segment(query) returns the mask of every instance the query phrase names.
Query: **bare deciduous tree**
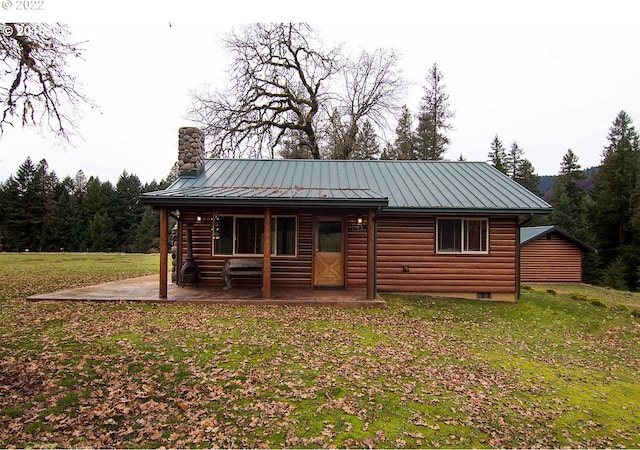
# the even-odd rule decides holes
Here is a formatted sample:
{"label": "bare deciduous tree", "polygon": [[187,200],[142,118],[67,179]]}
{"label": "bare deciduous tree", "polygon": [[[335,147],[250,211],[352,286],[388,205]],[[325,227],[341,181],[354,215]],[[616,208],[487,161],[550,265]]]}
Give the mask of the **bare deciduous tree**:
{"label": "bare deciduous tree", "polygon": [[40,127],[41,131],[49,132],[65,143],[69,143],[72,136],[79,134],[76,122],[80,112],[80,104],[94,106],[93,102],[83,94],[75,76],[68,72],[68,64],[71,59],[81,58],[82,50],[77,43],[70,43],[70,33],[65,25],[55,24],[0,23],[0,102],[2,106],[0,113],[0,137],[3,133],[6,125],[14,126],[13,119],[17,119],[22,127],[31,126]]}
{"label": "bare deciduous tree", "polygon": [[398,70],[398,56],[395,51],[380,48],[371,53],[362,51],[356,60],[348,62],[344,75],[345,89],[345,94],[341,102],[342,104],[343,116],[346,121],[344,128],[344,140],[342,147],[344,154],[342,158],[351,159],[358,134],[362,127],[361,123],[366,119],[372,122],[381,129],[387,128],[387,118],[396,116],[401,107],[401,101],[406,91],[406,84]]}
{"label": "bare deciduous tree", "polygon": [[238,33],[232,32],[224,42],[232,55],[230,75],[231,85],[226,92],[203,92],[194,94],[194,103],[188,115],[204,128],[206,134],[214,139],[214,155],[225,155],[228,151],[237,149],[243,144],[254,149],[254,156],[260,155],[263,147],[269,146],[272,157],[275,148],[289,131],[300,131],[306,135],[307,143],[314,158],[320,157],[316,127],[317,116],[321,105],[327,95],[325,83],[340,67],[337,47],[323,52],[313,30],[307,24],[264,24],[258,23],[244,28]]}
{"label": "bare deciduous tree", "polygon": [[[362,122],[366,117],[377,125],[383,125],[385,113],[394,112],[398,99],[404,92],[404,84],[397,69],[398,58],[395,52],[380,50],[370,53],[362,52],[358,59],[351,61],[344,57],[340,45],[325,49],[315,32],[308,24],[265,24],[257,23],[245,27],[238,33],[231,33],[224,42],[232,57],[229,88],[222,91],[210,92],[206,90],[195,93],[188,115],[202,127],[213,142],[213,156],[244,156],[249,149],[250,156],[261,157],[264,149],[268,148],[272,158],[277,147],[288,146],[284,154],[310,155],[314,158],[321,158],[321,141],[327,125],[346,129],[340,146],[349,154]],[[337,90],[334,76],[340,72],[344,74],[344,86]],[[290,147],[293,142],[304,148],[293,151]],[[335,151],[331,150],[327,153],[334,155]]]}

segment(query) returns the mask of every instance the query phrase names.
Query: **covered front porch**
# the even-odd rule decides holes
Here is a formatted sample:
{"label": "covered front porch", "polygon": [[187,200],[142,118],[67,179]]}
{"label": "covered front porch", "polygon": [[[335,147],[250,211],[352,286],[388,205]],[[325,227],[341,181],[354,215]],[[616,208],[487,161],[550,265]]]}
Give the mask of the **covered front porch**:
{"label": "covered front porch", "polygon": [[[172,271],[167,267],[167,259],[160,257],[159,298],[168,297],[169,276],[162,275],[173,271],[171,282],[183,286],[211,288],[230,284],[225,275],[235,265],[249,265],[254,279],[247,279],[239,272],[240,279],[233,281],[233,287],[257,287],[263,300],[277,299],[277,289],[296,288],[301,292],[313,292],[328,288],[358,293],[360,300],[376,300],[376,233],[377,209],[372,208],[348,209],[343,207],[330,209],[266,207],[254,206],[248,208],[202,205],[189,205],[174,212],[166,207],[161,207],[161,256],[169,252],[169,216],[177,219],[177,238],[171,252],[174,256]],[[197,277],[185,277],[186,265],[197,266]]]}

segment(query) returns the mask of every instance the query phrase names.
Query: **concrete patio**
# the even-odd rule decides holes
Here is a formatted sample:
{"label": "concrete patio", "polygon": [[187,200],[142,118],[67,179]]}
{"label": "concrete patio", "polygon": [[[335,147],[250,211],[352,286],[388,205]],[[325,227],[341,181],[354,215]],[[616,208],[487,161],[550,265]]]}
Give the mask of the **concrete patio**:
{"label": "concrete patio", "polygon": [[344,307],[353,308],[386,308],[386,302],[378,295],[375,300],[365,300],[365,289],[327,290],[282,288],[272,287],[272,299],[262,299],[261,289],[244,289],[234,288],[225,291],[220,288],[190,286],[180,287],[169,282],[166,300],[158,298],[159,278],[158,274],[136,278],[83,287],[69,289],[28,297],[28,301],[73,301],[118,302],[122,301],[152,303],[218,305],[222,304],[235,305],[280,305]]}

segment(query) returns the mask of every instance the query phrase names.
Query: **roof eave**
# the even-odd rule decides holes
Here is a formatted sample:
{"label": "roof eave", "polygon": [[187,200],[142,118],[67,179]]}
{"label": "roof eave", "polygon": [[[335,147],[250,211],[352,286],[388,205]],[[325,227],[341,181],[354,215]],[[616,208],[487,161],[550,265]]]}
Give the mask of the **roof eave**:
{"label": "roof eave", "polygon": [[340,208],[363,207],[386,207],[388,204],[388,199],[384,198],[364,199],[342,199],[330,198],[312,199],[306,198],[302,199],[290,198],[229,198],[183,197],[179,198],[167,197],[163,197],[143,196],[142,203],[153,206],[170,206],[174,207],[193,206],[236,206],[240,207],[261,206],[316,207],[335,207]]}
{"label": "roof eave", "polygon": [[465,208],[459,207],[445,208],[447,207],[429,208],[399,207],[387,207],[384,211],[388,213],[405,213],[409,212],[413,213],[432,214],[486,214],[490,215],[497,214],[519,215],[524,214],[551,214],[553,208]]}

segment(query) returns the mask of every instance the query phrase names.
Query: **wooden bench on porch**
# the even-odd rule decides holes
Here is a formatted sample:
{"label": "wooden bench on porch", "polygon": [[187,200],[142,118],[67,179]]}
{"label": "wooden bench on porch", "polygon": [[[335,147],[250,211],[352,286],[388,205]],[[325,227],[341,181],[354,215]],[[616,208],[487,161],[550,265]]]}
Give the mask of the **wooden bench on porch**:
{"label": "wooden bench on porch", "polygon": [[231,289],[231,278],[242,277],[262,277],[263,261],[261,258],[234,258],[226,260],[222,269],[221,274],[224,282],[224,286],[223,290]]}

